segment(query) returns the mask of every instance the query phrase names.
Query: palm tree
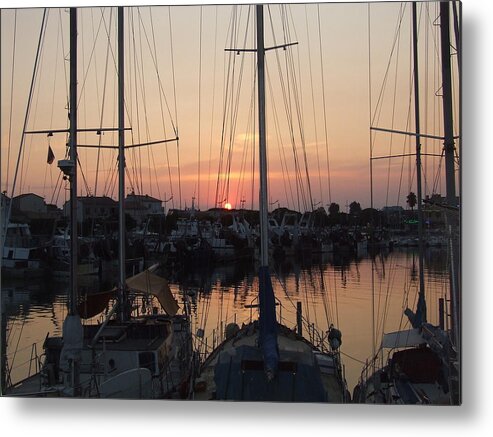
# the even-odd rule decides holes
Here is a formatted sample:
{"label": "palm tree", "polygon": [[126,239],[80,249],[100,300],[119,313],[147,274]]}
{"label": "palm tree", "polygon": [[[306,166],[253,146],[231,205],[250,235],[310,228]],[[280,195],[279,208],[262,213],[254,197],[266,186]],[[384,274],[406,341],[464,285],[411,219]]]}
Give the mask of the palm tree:
{"label": "palm tree", "polygon": [[349,206],[349,211],[350,215],[359,215],[361,212],[362,211],[361,206],[359,202],[353,201]]}
{"label": "palm tree", "polygon": [[417,203],[417,198],[415,193],[414,192],[410,192],[407,197],[407,203],[411,209],[412,210],[413,210]]}
{"label": "palm tree", "polygon": [[339,213],[340,209],[340,208],[339,204],[332,202],[329,207],[329,215],[334,216],[335,216]]}

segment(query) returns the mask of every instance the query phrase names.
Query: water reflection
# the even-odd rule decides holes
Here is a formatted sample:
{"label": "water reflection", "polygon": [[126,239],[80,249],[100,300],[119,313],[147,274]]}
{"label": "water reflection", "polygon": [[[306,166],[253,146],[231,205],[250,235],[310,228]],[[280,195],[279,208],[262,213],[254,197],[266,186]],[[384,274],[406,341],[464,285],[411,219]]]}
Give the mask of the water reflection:
{"label": "water reflection", "polygon": [[[311,323],[325,332],[333,322],[343,333],[342,349],[347,381],[351,390],[357,382],[364,360],[372,354],[373,338],[377,343],[384,332],[389,332],[408,326],[402,312],[407,306],[414,309],[418,290],[418,253],[412,249],[401,249],[357,258],[330,254],[277,261],[272,264],[273,287],[279,303],[277,314],[284,324],[294,327],[296,323],[296,303],[301,301],[305,320],[304,334],[308,335]],[[210,348],[217,341],[226,324],[233,321],[241,324],[257,316],[255,304],[258,291],[257,266],[252,263],[232,263],[220,266],[203,265],[185,270],[172,266],[165,270],[172,289],[180,303],[185,293],[192,302],[194,332],[204,333],[197,340],[197,346]],[[50,281],[33,284],[2,281],[2,307],[6,309],[8,326],[7,338],[9,363],[14,364],[13,379],[26,370],[15,366],[28,358],[33,343],[37,343],[39,352],[46,334],[60,334],[66,311],[68,282]],[[433,324],[438,322],[438,298],[447,296],[448,288],[447,252],[428,248],[425,258],[425,280],[429,319]],[[80,279],[79,290],[107,290],[115,284],[111,274],[109,278],[87,277]]]}

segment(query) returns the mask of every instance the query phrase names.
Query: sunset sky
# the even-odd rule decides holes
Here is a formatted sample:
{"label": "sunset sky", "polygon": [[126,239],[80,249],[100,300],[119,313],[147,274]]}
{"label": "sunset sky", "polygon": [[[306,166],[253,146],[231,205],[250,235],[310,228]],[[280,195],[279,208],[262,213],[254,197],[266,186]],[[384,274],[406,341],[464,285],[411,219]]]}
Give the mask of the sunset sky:
{"label": "sunset sky", "polygon": [[[272,204],[298,209],[338,202],[343,210],[355,199],[364,207],[370,207],[370,125],[405,131],[414,130],[411,43],[411,3],[339,3],[272,5],[264,10],[266,47],[297,41],[292,48],[267,52],[267,139],[269,162],[269,197]],[[228,203],[237,208],[243,199],[246,208],[258,206],[258,153],[256,131],[255,53],[224,52],[224,48],[255,48],[255,9],[246,5],[192,6],[125,8],[125,37],[126,125],[133,129],[125,135],[127,145],[173,138],[176,127],[180,141],[127,150],[127,193],[131,190],[170,201],[168,207],[190,206],[195,196],[195,206],[204,209]],[[1,189],[11,193],[42,18],[43,9],[2,10],[1,37]],[[116,8],[79,8],[78,128],[115,127],[117,122],[116,99]],[[27,130],[68,128],[67,108],[69,55],[68,10],[50,8],[48,16]],[[420,52],[421,132],[439,136],[443,132],[439,51],[438,2],[418,3]],[[55,162],[64,157],[66,137],[61,133],[49,138],[45,135],[27,135],[14,195],[32,191],[61,206],[69,192],[57,182],[60,173]],[[408,191],[415,191],[414,157],[374,161],[374,207],[399,204],[404,207]],[[116,151],[98,149],[78,149],[82,167],[78,183],[80,192],[116,197]],[[373,156],[412,153],[416,144],[411,137],[373,132]],[[439,158],[424,158],[425,193],[446,193]],[[426,153],[441,153],[441,141],[422,141]],[[79,144],[98,144],[98,135],[79,133]],[[100,144],[117,145],[117,135],[106,132]],[[454,92],[458,93],[456,56],[452,56]],[[49,145],[57,158],[51,166],[45,163]]]}

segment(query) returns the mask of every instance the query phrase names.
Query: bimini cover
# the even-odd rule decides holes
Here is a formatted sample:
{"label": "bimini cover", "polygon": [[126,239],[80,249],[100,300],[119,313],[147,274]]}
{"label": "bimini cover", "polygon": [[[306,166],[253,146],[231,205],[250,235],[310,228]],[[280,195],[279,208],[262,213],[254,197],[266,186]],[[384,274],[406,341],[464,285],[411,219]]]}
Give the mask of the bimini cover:
{"label": "bimini cover", "polygon": [[126,280],[127,287],[133,290],[149,294],[156,296],[165,312],[170,316],[174,316],[177,312],[179,307],[177,302],[173,296],[169,287],[168,282],[166,279],[152,273],[148,270],[147,270],[134,276]]}
{"label": "bimini cover", "polygon": [[412,347],[427,343],[424,339],[418,329],[411,329],[407,330],[400,331],[384,334],[382,342],[382,348],[393,348]]}

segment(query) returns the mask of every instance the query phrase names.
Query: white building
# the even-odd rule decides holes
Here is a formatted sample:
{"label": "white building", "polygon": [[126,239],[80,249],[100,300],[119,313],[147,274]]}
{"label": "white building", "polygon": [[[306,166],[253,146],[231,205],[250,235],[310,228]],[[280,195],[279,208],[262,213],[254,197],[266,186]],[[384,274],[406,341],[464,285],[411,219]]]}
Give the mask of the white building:
{"label": "white building", "polygon": [[22,213],[33,214],[47,214],[47,206],[45,202],[43,197],[33,193],[29,193],[25,194],[22,194],[13,198],[12,203],[12,208]]}
{"label": "white building", "polygon": [[128,194],[125,200],[125,212],[129,214],[139,225],[143,223],[150,215],[164,215],[164,209],[162,205],[162,201],[148,195],[137,195],[133,192],[130,194]]}
{"label": "white building", "polygon": [[[81,223],[86,220],[90,219],[99,220],[104,220],[113,217],[117,217],[118,211],[118,203],[114,200],[105,196],[84,196],[82,197],[77,197],[77,212],[78,222]],[[69,217],[70,215],[70,201],[66,201],[63,207],[64,216]]]}

